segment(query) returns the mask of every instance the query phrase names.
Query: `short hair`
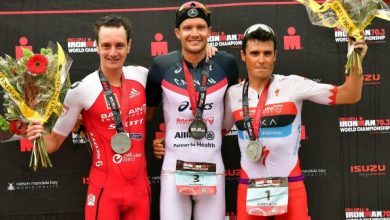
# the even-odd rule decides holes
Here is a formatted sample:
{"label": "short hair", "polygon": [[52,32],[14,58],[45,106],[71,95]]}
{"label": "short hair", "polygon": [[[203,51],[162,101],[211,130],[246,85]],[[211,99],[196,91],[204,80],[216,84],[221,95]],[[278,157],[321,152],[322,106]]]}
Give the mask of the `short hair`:
{"label": "short hair", "polygon": [[116,15],[108,15],[97,19],[97,20],[94,24],[94,30],[97,43],[99,40],[99,32],[101,27],[115,27],[117,28],[124,27],[124,28],[126,32],[127,42],[129,42],[131,38],[131,34],[132,28],[131,23],[127,18]]}
{"label": "short hair", "polygon": [[274,50],[276,50],[277,42],[277,38],[274,32],[269,26],[262,24],[257,24],[250,26],[244,33],[244,37],[242,41],[242,51],[245,53],[246,48],[248,40],[252,40],[267,41],[271,40],[274,44]]}

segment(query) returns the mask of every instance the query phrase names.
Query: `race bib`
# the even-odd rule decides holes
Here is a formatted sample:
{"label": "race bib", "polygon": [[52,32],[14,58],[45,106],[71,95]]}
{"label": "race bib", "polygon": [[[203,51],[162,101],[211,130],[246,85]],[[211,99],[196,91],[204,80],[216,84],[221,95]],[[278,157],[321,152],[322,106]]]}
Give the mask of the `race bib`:
{"label": "race bib", "polygon": [[288,198],[288,178],[281,178],[276,177],[272,178],[264,178],[254,179],[250,180],[249,186],[247,191],[246,210],[249,215],[264,216],[270,216],[279,215],[283,214],[287,212]]}
{"label": "race bib", "polygon": [[187,162],[178,160],[176,164],[176,171],[175,175],[176,179],[176,190],[180,193],[184,195],[205,195],[216,194],[216,164],[211,163],[195,162]]}

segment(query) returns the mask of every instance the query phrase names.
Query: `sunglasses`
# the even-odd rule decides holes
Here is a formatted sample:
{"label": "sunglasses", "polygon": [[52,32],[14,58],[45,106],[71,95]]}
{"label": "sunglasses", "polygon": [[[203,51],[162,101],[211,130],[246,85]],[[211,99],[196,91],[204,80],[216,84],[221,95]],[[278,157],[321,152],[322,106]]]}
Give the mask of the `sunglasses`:
{"label": "sunglasses", "polygon": [[255,24],[246,29],[246,31],[244,33],[244,37],[250,34],[255,31],[259,30],[260,29],[272,34],[275,35],[273,29],[268,26],[264,24]]}
{"label": "sunglasses", "polygon": [[206,14],[208,10],[207,9],[204,5],[198,2],[194,1],[189,1],[191,2],[187,2],[180,6],[180,9],[179,7],[178,12],[180,12],[187,9],[191,8],[195,8],[200,9]]}

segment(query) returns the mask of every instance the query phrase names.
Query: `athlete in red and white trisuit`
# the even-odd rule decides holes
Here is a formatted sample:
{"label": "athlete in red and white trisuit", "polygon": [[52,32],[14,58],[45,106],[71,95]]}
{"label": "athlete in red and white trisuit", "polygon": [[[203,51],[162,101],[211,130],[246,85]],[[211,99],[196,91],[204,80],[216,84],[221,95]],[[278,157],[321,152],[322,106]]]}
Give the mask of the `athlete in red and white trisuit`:
{"label": "athlete in red and white trisuit", "polygon": [[[253,179],[267,177],[289,177],[290,188],[300,187],[300,200],[293,196],[294,191],[290,191],[290,197],[296,199],[291,202],[291,205],[302,205],[306,206],[306,199],[303,182],[301,181],[303,177],[299,166],[298,151],[300,140],[301,118],[301,111],[303,100],[310,100],[320,104],[330,104],[334,101],[334,97],[336,90],[334,86],[316,83],[310,80],[297,76],[292,76],[272,75],[274,76],[269,88],[269,92],[266,101],[261,120],[262,121],[260,131],[258,138],[263,148],[263,156],[260,161],[250,161],[246,155],[246,149],[250,141],[244,123],[242,107],[242,102],[243,82],[230,88],[227,93],[226,100],[226,108],[225,113],[231,117],[225,117],[225,122],[234,120],[238,131],[238,138],[241,154],[241,172],[237,206],[238,204],[239,219],[243,219],[241,215],[246,212],[246,191],[248,184],[248,179]],[[254,118],[254,114],[257,106],[259,93],[249,86],[249,104],[251,117]]]}
{"label": "athlete in red and white trisuit", "polygon": [[[46,145],[49,152],[56,151],[71,131],[78,119],[80,112],[93,150],[93,158],[90,173],[90,180],[85,209],[85,220],[128,220],[149,219],[150,199],[149,183],[146,170],[146,162],[144,149],[145,139],[145,128],[146,104],[145,89],[148,70],[144,67],[134,66],[122,67],[130,48],[130,27],[125,19],[118,16],[107,16],[98,20],[96,24],[98,49],[100,57],[100,69],[109,83],[112,91],[118,103],[124,131],[129,134],[131,141],[131,146],[130,150],[122,154],[115,153],[111,147],[111,139],[117,132],[112,110],[109,106],[97,71],[88,75],[80,82],[74,84],[67,94],[64,103],[63,112],[50,135],[45,135]],[[30,123],[28,130],[28,137],[32,140],[42,131],[39,123]]]}
{"label": "athlete in red and white trisuit", "polygon": [[[301,171],[299,164],[298,151],[300,144],[301,120],[301,112],[303,101],[308,100],[316,103],[328,105],[354,103],[361,98],[362,78],[358,73],[357,67],[353,69],[348,80],[342,86],[336,87],[331,85],[317,83],[311,80],[295,75],[285,76],[272,74],[276,57],[276,40],[273,30],[268,26],[261,24],[250,26],[244,35],[241,57],[247,66],[249,84],[248,95],[249,114],[253,120],[257,109],[262,112],[257,140],[262,147],[262,158],[257,161],[250,160],[245,152],[250,141],[244,121],[243,106],[243,90],[245,81],[233,86],[228,89],[225,99],[225,128],[229,129],[234,123],[238,131],[238,138],[241,154],[241,173],[238,190],[237,207],[237,214],[238,220],[251,220],[270,219],[266,217],[259,217],[247,214],[246,209],[246,201],[249,179],[272,177],[288,177],[288,210],[286,214],[276,216],[275,220],[308,220],[306,192]],[[257,107],[262,93],[266,90],[267,84],[269,84],[268,91],[263,108]],[[367,48],[364,41],[355,42],[355,48],[362,48],[361,54],[364,58]]]}
{"label": "athlete in red and white trisuit", "polygon": [[[138,211],[143,218],[149,210],[145,205],[149,206],[149,199],[148,178],[146,172],[146,164],[144,148],[145,136],[145,113],[146,109],[145,88],[146,83],[147,69],[142,67],[138,67],[128,66],[123,69],[123,76],[121,88],[113,86],[111,88],[119,101],[121,110],[123,124],[126,132],[130,134],[132,145],[130,151],[124,154],[116,154],[111,148],[110,140],[116,133],[115,125],[112,112],[105,99],[104,92],[100,83],[98,73],[94,72],[86,77],[81,82],[68,92],[64,105],[67,110],[64,114],[57,122],[53,131],[61,135],[66,136],[70,133],[77,119],[80,112],[81,112],[84,123],[93,151],[93,157],[92,166],[90,172],[90,184],[86,204],[86,216],[90,219],[96,219],[97,212],[100,219],[111,219],[111,216],[116,216],[118,212],[126,210],[132,210],[131,215],[135,215]],[[127,103],[127,107],[125,106],[125,99],[128,99]],[[129,217],[121,219],[134,219]],[[123,112],[127,112],[126,116]]]}

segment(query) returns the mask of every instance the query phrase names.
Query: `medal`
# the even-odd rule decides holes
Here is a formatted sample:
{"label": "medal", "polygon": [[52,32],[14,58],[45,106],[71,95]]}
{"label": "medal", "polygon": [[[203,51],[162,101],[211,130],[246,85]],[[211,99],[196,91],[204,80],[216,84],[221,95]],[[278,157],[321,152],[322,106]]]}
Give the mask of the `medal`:
{"label": "medal", "polygon": [[254,116],[252,119],[249,112],[249,101],[248,96],[249,84],[249,80],[245,80],[243,89],[242,100],[242,109],[244,117],[244,121],[245,125],[250,141],[246,149],[246,155],[248,159],[254,162],[259,160],[262,155],[262,146],[257,142],[257,138],[259,138],[260,134],[261,123],[262,113],[264,109],[269,88],[270,83],[268,82],[264,88],[259,99]]}
{"label": "medal", "polygon": [[247,147],[246,152],[247,157],[252,161],[257,161],[261,158],[262,154],[262,148],[258,142],[256,141],[250,141],[250,142]]}
{"label": "medal", "polygon": [[189,131],[192,138],[193,137],[195,139],[201,139],[206,135],[207,131],[207,125],[201,120],[193,120],[189,127]]}
{"label": "medal", "polygon": [[[98,73],[100,81],[104,91],[106,99],[110,108],[111,108],[115,124],[116,133],[111,139],[111,147],[114,152],[118,154],[123,154],[129,151],[131,147],[131,140],[128,133],[125,133],[122,121],[118,102],[116,97],[110,88],[110,85],[108,81],[101,70],[99,69]],[[124,95],[122,98],[123,106],[127,106],[127,99],[123,99]],[[126,90],[125,84],[122,87],[122,94],[125,94]],[[122,112],[128,112],[128,108],[124,108]],[[123,78],[123,73],[122,76]]]}
{"label": "medal", "polygon": [[191,104],[191,108],[194,118],[189,127],[189,132],[192,138],[196,139],[200,139],[204,138],[207,132],[207,127],[206,123],[202,120],[202,116],[205,105],[207,93],[207,85],[209,74],[209,65],[207,56],[205,62],[203,66],[202,73],[201,84],[199,88],[198,100],[196,100],[196,91],[193,78],[183,58],[184,77],[187,84],[188,95]]}
{"label": "medal", "polygon": [[130,138],[128,134],[121,132],[123,133],[118,133],[112,137],[111,142],[111,147],[113,151],[119,154],[123,154],[129,151],[131,147],[131,142]]}

